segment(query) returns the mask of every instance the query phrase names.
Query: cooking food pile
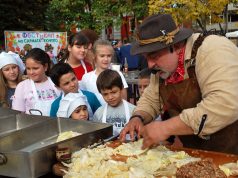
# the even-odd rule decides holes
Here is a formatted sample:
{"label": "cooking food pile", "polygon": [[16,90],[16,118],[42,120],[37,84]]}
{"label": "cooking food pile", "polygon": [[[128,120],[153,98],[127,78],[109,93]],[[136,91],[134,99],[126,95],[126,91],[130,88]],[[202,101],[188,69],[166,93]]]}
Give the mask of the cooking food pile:
{"label": "cooking food pile", "polygon": [[[196,158],[189,155],[183,151],[172,151],[164,146],[160,146],[145,150],[141,150],[142,142],[141,138],[138,142],[122,143],[119,147],[114,148],[113,144],[109,144],[101,145],[97,147],[92,149],[84,148],[77,152],[72,155],[72,163],[68,165],[68,170],[63,178],[88,177],[112,177],[110,178],[123,177],[143,178],[164,177],[179,177],[184,178],[187,176],[191,177],[193,173],[190,171],[194,171],[198,173],[202,168],[204,173],[201,177],[204,177],[204,174],[213,175],[217,175],[221,178],[227,176],[220,169],[213,164],[211,160],[201,160],[200,158]],[[207,171],[204,167],[210,167]]]}
{"label": "cooking food pile", "polygon": [[81,133],[70,131],[65,131],[67,132],[63,132],[58,135],[56,142],[58,142],[71,138],[75,137],[79,135],[81,135]]}

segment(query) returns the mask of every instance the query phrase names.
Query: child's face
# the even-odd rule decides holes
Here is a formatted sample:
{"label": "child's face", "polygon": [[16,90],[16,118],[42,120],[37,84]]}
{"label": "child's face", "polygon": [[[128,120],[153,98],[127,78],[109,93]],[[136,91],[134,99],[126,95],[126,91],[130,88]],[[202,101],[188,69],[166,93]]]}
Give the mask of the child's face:
{"label": "child's face", "polygon": [[77,107],[71,115],[71,118],[77,120],[88,120],[89,116],[88,112],[87,107],[86,105],[82,105],[82,106]]}
{"label": "child's face", "polygon": [[101,90],[101,93],[104,99],[108,104],[109,105],[113,107],[117,107],[119,105],[122,100],[122,91],[119,87],[115,86],[113,86],[112,89],[109,89]]}
{"label": "child's face", "polygon": [[27,58],[29,59],[26,59],[26,70],[28,77],[34,81],[35,82],[42,82],[46,79],[46,75],[45,72],[47,71],[48,65],[43,65],[39,62],[31,58]]}
{"label": "child's face", "polygon": [[2,68],[3,77],[4,76],[7,81],[10,81],[15,82],[17,80],[19,73],[19,67],[15,64],[9,64],[7,65]]}
{"label": "child's face", "polygon": [[112,47],[100,45],[98,47],[97,45],[96,54],[96,64],[97,68],[104,69],[102,70],[108,69],[108,68],[110,65],[113,53],[112,48]]}
{"label": "child's face", "polygon": [[65,74],[60,77],[59,82],[59,86],[61,90],[64,90],[62,91],[66,94],[65,95],[69,93],[77,93],[79,88],[78,81],[78,80],[75,75],[75,74],[71,72],[66,74]]}
{"label": "child's face", "polygon": [[74,46],[69,46],[68,49],[70,53],[70,56],[75,59],[79,60],[83,60],[86,56],[88,50],[88,46],[84,45],[86,46],[82,45],[72,45]]}
{"label": "child's face", "polygon": [[141,97],[145,89],[149,84],[150,83],[150,79],[148,78],[141,78],[139,79],[138,80],[139,93]]}

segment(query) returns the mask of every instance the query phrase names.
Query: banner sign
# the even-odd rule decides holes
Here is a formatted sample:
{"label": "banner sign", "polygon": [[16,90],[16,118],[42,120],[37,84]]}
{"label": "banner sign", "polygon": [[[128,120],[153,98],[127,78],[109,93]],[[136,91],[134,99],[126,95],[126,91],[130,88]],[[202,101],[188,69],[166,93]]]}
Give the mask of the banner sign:
{"label": "banner sign", "polygon": [[25,55],[27,51],[28,51],[33,48],[40,48],[44,50],[51,48],[53,51],[54,56],[55,56],[59,53],[62,48],[66,48],[67,42],[67,32],[53,32],[33,31],[4,31],[5,39],[5,45],[6,51],[11,51],[16,52],[21,55]]}

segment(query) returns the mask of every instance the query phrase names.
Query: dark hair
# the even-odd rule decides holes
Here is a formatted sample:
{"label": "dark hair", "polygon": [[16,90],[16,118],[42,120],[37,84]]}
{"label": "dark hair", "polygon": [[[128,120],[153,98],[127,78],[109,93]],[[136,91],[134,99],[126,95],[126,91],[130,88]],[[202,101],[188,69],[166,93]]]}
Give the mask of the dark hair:
{"label": "dark hair", "polygon": [[120,88],[121,89],[123,89],[123,85],[121,77],[118,72],[110,69],[107,69],[105,70],[99,74],[99,75],[96,82],[98,91],[101,93],[101,90],[110,89],[112,89],[112,87],[116,86]]}
{"label": "dark hair", "polygon": [[[79,32],[71,35],[70,35],[68,43],[68,45],[72,47],[72,46],[77,45],[84,46],[88,46],[89,44],[90,43],[88,38],[82,33]],[[65,53],[65,54],[62,59],[61,62],[68,58],[69,56],[69,52],[67,47]]]}
{"label": "dark hair", "polygon": [[94,44],[95,41],[99,39],[97,38],[99,38],[97,33],[94,31],[90,29],[84,29],[79,32],[80,33],[81,33],[86,36],[89,40],[89,44],[90,43]]}
{"label": "dark hair", "polygon": [[71,67],[68,63],[57,63],[59,64],[55,64],[52,68],[49,75],[52,81],[55,85],[59,87],[59,83],[60,79],[62,76],[63,75],[70,73],[74,73],[73,69]]}
{"label": "dark hair", "polygon": [[150,78],[151,72],[152,74],[152,69],[146,68],[144,68],[144,69],[140,71],[138,77],[139,79],[144,78]]}
{"label": "dark hair", "polygon": [[51,62],[49,55],[43,50],[39,48],[34,48],[32,49],[26,54],[25,59],[28,60],[26,59],[31,58],[36,61],[43,65],[43,66],[47,65],[47,71],[45,72],[47,76],[48,75],[50,70]]}

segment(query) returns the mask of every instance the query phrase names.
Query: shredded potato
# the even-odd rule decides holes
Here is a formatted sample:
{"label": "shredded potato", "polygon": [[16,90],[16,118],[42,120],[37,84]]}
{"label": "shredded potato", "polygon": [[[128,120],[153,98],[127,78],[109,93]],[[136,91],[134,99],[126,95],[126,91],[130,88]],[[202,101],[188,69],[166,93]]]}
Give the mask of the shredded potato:
{"label": "shredded potato", "polygon": [[238,176],[238,161],[235,163],[227,163],[219,166],[219,167],[226,175],[227,176]]}
{"label": "shredded potato", "polygon": [[57,138],[57,142],[59,142],[70,138],[75,137],[79,135],[81,135],[81,133],[71,131],[68,131],[60,133],[58,137]]}
{"label": "shredded potato", "polygon": [[[69,168],[64,177],[65,178],[85,177],[90,178],[105,178],[103,177],[112,178],[152,178],[156,176],[166,177],[167,176],[173,177],[175,175],[177,168],[189,162],[196,161],[200,160],[200,158],[195,158],[190,156],[183,151],[171,151],[167,148],[163,146],[159,146],[152,149],[146,150],[141,150],[142,144],[142,139],[136,142],[124,143],[116,148],[112,148],[105,145],[101,145],[97,147],[92,149],[88,148],[84,148],[79,151],[75,152],[72,156],[72,163],[66,166],[70,167]],[[113,160],[113,155],[121,155],[129,158],[123,161]]]}

